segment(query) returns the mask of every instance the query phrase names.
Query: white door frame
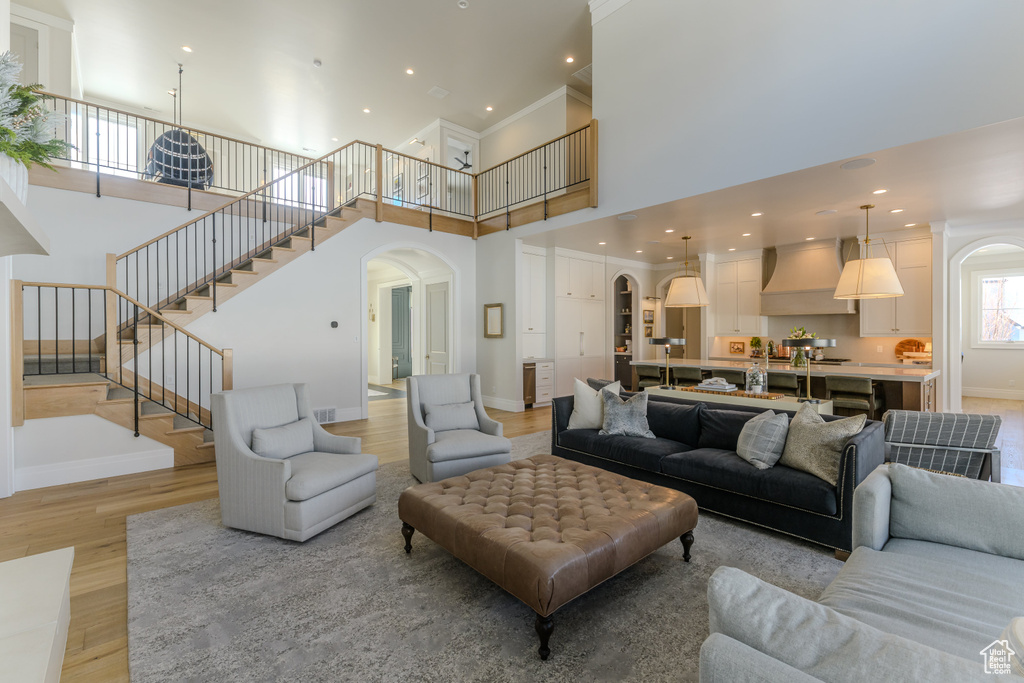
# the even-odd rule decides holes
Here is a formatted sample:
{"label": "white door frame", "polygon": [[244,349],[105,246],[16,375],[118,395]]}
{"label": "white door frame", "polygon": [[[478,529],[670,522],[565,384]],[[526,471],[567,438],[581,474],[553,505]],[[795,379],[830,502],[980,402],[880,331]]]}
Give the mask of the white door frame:
{"label": "white door frame", "polygon": [[949,318],[949,325],[946,331],[948,352],[943,360],[947,376],[948,402],[943,409],[948,412],[962,412],[962,365],[960,359],[963,348],[961,329],[963,329],[962,274],[962,266],[967,257],[979,249],[998,244],[1007,244],[1017,246],[1024,249],[1024,238],[1008,235],[985,236],[969,243],[957,251],[948,261],[948,290],[947,295]]}
{"label": "white door frame", "polygon": [[[413,374],[422,374],[424,352],[422,334],[423,318],[422,314],[425,304],[424,285],[446,279],[449,283],[449,331],[450,335],[449,362],[449,372],[456,373],[460,371],[462,351],[459,342],[462,329],[460,312],[462,304],[462,296],[458,286],[461,274],[460,269],[453,264],[441,253],[430,246],[418,242],[406,241],[391,243],[374,248],[362,256],[360,266],[360,289],[359,294],[361,302],[360,340],[361,346],[361,419],[368,419],[368,397],[365,390],[368,380],[368,345],[369,307],[367,266],[370,261],[379,259],[398,269],[409,277],[413,284],[413,296],[416,303],[413,307],[412,316],[413,346],[417,351],[413,358]],[[414,249],[425,253],[437,260],[448,271],[442,274],[439,269],[426,271],[421,275],[417,269],[388,253],[400,249]]]}

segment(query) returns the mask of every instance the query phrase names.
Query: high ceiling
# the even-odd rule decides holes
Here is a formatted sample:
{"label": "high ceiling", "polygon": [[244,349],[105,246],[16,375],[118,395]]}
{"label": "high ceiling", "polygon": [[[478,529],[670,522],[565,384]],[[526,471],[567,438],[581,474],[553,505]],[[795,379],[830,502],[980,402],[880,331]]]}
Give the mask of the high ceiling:
{"label": "high ceiling", "polygon": [[[571,75],[591,61],[591,25],[586,0],[467,0],[469,6],[461,10],[456,0],[301,0],[289,3],[245,0],[158,2],[134,0],[22,0],[23,5],[74,21],[85,97],[151,108],[170,116],[172,101],[166,90],[177,86],[177,63],[185,65],[182,98],[185,123],[291,151],[307,148],[323,153],[354,138],[393,146],[440,117],[479,132],[566,84],[586,92],[589,87]],[[434,85],[451,92],[442,100],[427,94]]]}
{"label": "high ceiling", "polygon": [[[659,264],[675,262],[683,258],[682,235],[691,234],[690,252],[728,253],[804,241],[853,237],[864,233],[865,217],[860,205],[876,204],[871,213],[871,234],[921,228],[943,220],[953,227],[1004,221],[1020,221],[1024,230],[1024,117],[864,155],[876,162],[857,171],[840,168],[848,159],[647,208],[630,211],[637,218],[628,222],[612,216],[524,238],[526,244],[553,246]],[[883,194],[872,194],[879,189],[888,190]]]}

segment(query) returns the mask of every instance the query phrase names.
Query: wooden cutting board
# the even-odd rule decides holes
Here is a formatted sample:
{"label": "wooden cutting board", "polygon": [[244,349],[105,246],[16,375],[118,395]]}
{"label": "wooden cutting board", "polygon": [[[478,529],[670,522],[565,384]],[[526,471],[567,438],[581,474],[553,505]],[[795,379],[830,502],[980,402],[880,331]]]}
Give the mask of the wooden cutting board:
{"label": "wooden cutting board", "polygon": [[915,339],[904,339],[896,344],[895,351],[897,358],[904,358],[905,352],[925,352],[925,344],[919,340]]}

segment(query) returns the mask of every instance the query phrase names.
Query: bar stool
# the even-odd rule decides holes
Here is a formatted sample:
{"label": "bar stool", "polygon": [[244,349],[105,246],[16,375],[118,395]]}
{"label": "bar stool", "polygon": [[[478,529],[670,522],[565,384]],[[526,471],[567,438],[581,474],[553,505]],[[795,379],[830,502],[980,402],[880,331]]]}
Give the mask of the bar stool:
{"label": "bar stool", "polygon": [[771,393],[777,393],[789,396],[800,396],[800,388],[798,376],[794,373],[768,372],[768,376],[767,391]]}
{"label": "bar stool", "polygon": [[854,414],[865,413],[869,419],[879,419],[877,416],[884,412],[884,397],[877,391],[880,387],[869,378],[831,375],[827,375],[826,380],[826,399],[832,401],[834,409],[838,408],[848,412],[843,414]]}
{"label": "bar stool", "polygon": [[701,368],[697,367],[672,367],[671,372],[672,380],[671,384],[674,386],[694,386],[700,383],[703,379],[703,374]]}
{"label": "bar stool", "polygon": [[734,384],[739,388],[745,388],[745,372],[742,370],[715,369],[711,369],[712,377],[720,377],[724,379],[728,382]]}
{"label": "bar stool", "polygon": [[663,380],[662,370],[660,367],[647,365],[636,365],[636,370],[638,382],[638,391],[651,386],[659,386],[665,383]]}

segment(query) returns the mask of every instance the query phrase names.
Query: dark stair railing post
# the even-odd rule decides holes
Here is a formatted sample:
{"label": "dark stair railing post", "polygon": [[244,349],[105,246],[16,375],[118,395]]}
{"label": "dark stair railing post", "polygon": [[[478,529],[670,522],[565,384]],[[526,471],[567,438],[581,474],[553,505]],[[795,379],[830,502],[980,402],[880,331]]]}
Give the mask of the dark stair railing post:
{"label": "dark stair railing post", "polygon": [[542,176],[543,190],[544,218],[545,222],[548,218],[547,180],[547,146],[542,148],[543,154],[543,174]]}
{"label": "dark stair railing post", "polygon": [[506,165],[505,173],[506,177],[506,231],[510,229],[510,183],[511,167]]}
{"label": "dark stair railing post", "polygon": [[138,329],[139,317],[138,304],[133,304],[134,310],[133,349],[133,354],[134,358],[133,365],[134,374],[133,391],[134,421],[134,437],[140,436],[139,425],[139,377],[138,354]]}
{"label": "dark stair railing post", "polygon": [[101,164],[100,161],[100,138],[99,115],[99,110],[97,107],[97,116],[96,121],[97,125],[96,136],[96,196],[101,198],[100,181]]}

